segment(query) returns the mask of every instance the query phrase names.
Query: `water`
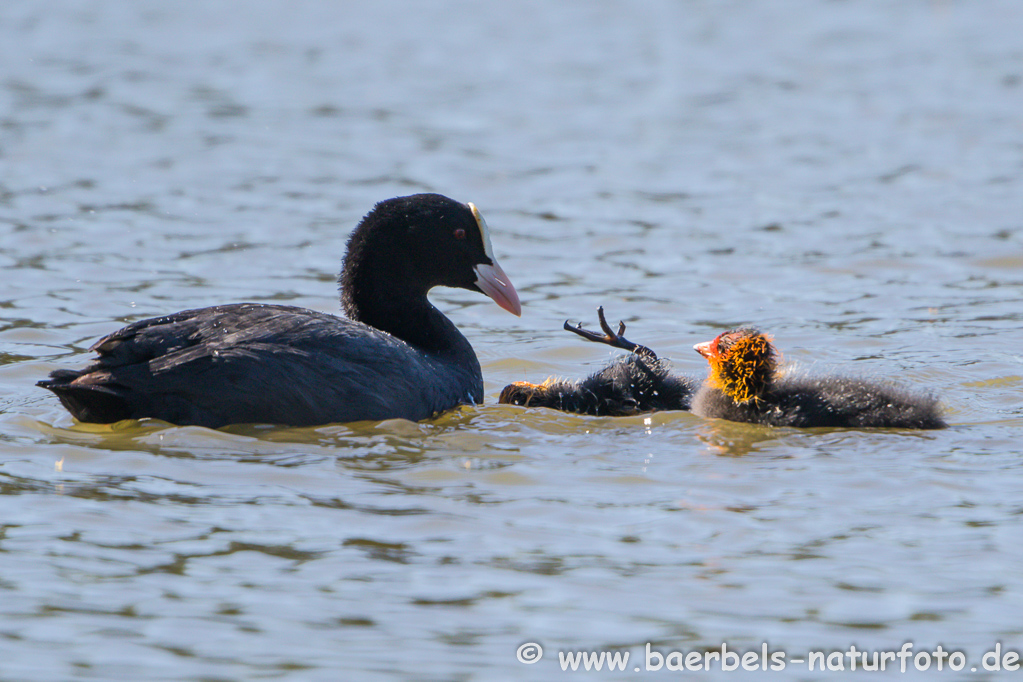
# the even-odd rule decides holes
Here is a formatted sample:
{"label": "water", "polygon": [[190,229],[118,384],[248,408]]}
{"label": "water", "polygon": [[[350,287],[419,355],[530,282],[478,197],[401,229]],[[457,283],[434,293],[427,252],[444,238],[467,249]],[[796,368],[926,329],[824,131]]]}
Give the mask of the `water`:
{"label": "water", "polygon": [[[1021,507],[1023,234],[1023,11],[1014,1],[774,2],[408,3],[361,3],[10,3],[0,13],[0,268],[0,680],[508,680],[557,678],[559,651],[629,651],[628,671],[589,673],[600,679],[636,679],[646,651],[760,650],[762,642],[793,659],[812,651],[962,650],[965,679],[987,679],[981,656],[995,647],[1023,651]],[[54,368],[80,366],[92,341],[127,321],[213,303],[269,300],[334,312],[336,271],[350,227],[379,199],[434,190],[480,206],[492,228],[495,250],[524,300],[521,320],[468,291],[437,290],[432,298],[470,338],[483,364],[488,404],[420,424],[393,422],[302,429],[235,427],[219,432],[154,424],[78,425],[34,382]],[[690,346],[740,322],[770,330],[788,361],[817,370],[891,377],[942,396],[952,428],[938,433],[771,430],[668,413],[630,418],[590,418],[494,405],[500,388],[514,380],[586,376],[614,354],[559,330],[566,317],[592,326],[600,304],[639,341],[694,375],[706,369]],[[518,646],[540,642],[544,659],[528,667],[515,659]],[[817,679],[793,662],[771,679]]]}

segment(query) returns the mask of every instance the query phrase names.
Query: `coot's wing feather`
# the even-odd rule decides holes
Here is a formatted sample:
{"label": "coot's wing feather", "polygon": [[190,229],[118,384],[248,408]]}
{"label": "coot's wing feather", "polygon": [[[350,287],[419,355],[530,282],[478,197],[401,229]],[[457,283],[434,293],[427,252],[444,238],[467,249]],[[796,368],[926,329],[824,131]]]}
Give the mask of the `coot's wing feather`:
{"label": "coot's wing feather", "polygon": [[136,321],[98,340],[90,349],[100,354],[99,362],[105,365],[129,364],[155,358],[183,348],[223,338],[228,334],[244,332],[254,337],[275,331],[274,320],[293,313],[318,314],[297,307],[246,303],[238,303],[183,311],[169,315]]}

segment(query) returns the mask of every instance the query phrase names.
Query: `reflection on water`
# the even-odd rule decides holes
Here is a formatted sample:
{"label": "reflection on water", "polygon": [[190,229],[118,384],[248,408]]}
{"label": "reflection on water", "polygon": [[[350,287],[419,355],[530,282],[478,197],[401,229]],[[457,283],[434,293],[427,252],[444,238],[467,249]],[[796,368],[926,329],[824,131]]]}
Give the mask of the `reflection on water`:
{"label": "reflection on water", "polygon": [[[964,650],[973,666],[995,644],[1022,650],[1018,482],[1023,358],[1018,345],[1023,259],[1020,123],[1022,10],[1007,0],[955,2],[744,4],[743,8],[675,2],[501,3],[485,7],[453,0],[429,5],[258,3],[248,12],[201,2],[76,5],[58,13],[25,1],[4,7],[0,93],[0,477],[0,638],[5,679],[337,679],[341,669],[360,679],[487,680],[555,676],[558,650],[625,648],[760,650],[896,650],[905,642]],[[431,297],[467,335],[482,361],[488,404],[417,425],[399,420],[297,429],[246,425],[215,431],[150,422],[79,425],[33,383],[54,368],[82,365],[91,342],[130,320],[217,303],[254,299],[337,311],[335,279],[348,231],[378,199],[426,190],[477,203],[488,217],[496,251],[524,301],[521,321],[471,293],[437,289]],[[597,304],[682,372],[702,376],[706,366],[691,345],[744,322],[770,331],[789,362],[813,371],[891,378],[941,394],[952,428],[938,432],[767,429],[673,413],[597,419],[493,404],[511,381],[586,376],[614,354],[561,330],[564,320],[591,320]],[[529,669],[515,660],[517,646],[536,641],[548,653]]]}

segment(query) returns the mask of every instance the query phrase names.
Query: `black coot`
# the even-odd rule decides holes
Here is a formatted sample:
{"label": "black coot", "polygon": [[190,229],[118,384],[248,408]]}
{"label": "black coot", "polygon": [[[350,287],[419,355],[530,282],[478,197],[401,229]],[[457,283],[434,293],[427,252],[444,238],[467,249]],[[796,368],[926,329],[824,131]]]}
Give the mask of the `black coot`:
{"label": "black coot", "polygon": [[297,426],[394,418],[421,420],[461,404],[479,404],[483,399],[481,368],[471,346],[450,320],[429,303],[426,293],[434,286],[458,287],[483,293],[516,316],[522,312],[517,293],[494,257],[486,224],[474,204],[465,205],[438,194],[421,194],[381,201],[359,224],[349,239],[340,280],[341,302],[348,319],[296,307],[246,303],[210,307],[139,321],[99,340],[92,348],[100,356],[83,370],[58,370],[37,384],[54,392],[79,421],[109,423],[125,419],[155,418],[181,425],[199,425],[213,428],[236,423],[273,423]]}
{"label": "black coot", "polygon": [[563,327],[587,339],[631,351],[630,355],[617,359],[604,368],[583,380],[567,380],[551,377],[542,383],[516,382],[505,387],[500,394],[499,403],[533,407],[545,407],[563,411],[598,416],[624,416],[647,412],[671,410],[687,410],[698,382],[691,378],[671,373],[671,365],[656,356],[649,348],[631,342],[624,338],[625,326],[621,321],[617,333],[610,328],[600,306],[598,316],[603,334],[572,326],[567,321]]}
{"label": "black coot", "polygon": [[693,399],[692,410],[696,415],[774,426],[809,427],[881,427],[923,429],[938,429],[946,426],[937,400],[933,395],[913,393],[893,383],[832,375],[816,376],[791,370],[779,371],[779,356],[769,338],[755,329],[739,328],[722,333],[713,340],[693,347],[710,363],[710,374]]}

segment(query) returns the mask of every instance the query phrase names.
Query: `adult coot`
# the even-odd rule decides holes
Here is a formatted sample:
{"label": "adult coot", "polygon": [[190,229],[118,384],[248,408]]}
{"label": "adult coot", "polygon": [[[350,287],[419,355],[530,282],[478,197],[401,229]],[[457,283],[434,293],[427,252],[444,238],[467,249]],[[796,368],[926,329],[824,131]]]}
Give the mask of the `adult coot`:
{"label": "adult coot", "polygon": [[515,315],[522,313],[517,293],[494,257],[487,226],[477,208],[437,194],[421,194],[380,201],[351,234],[340,278],[341,302],[348,319],[296,307],[247,303],[209,307],[138,321],[99,340],[92,348],[100,356],[83,370],[58,370],[37,384],[54,392],[77,419],[86,422],[109,423],[125,419],[155,418],[181,425],[198,425],[214,428],[233,423],[276,423],[296,426],[394,418],[420,420],[460,404],[479,404],[483,399],[481,368],[469,342],[427,299],[429,289],[441,285],[481,292]]}
{"label": "adult coot", "polygon": [[809,427],[887,427],[921,429],[945,428],[937,400],[933,396],[916,394],[893,384],[839,376],[814,376],[794,371],[779,372],[779,356],[769,337],[754,329],[740,328],[722,333],[713,340],[693,347],[710,363],[710,374],[693,399],[692,412],[697,415],[774,426]]}
{"label": "adult coot", "polygon": [[673,374],[668,363],[659,359],[649,348],[631,342],[624,338],[625,324],[620,321],[617,333],[610,328],[600,306],[598,316],[603,334],[572,326],[566,320],[564,328],[592,341],[603,343],[632,352],[581,381],[558,379],[552,376],[542,383],[516,382],[505,387],[498,398],[500,403],[534,407],[547,407],[563,411],[600,416],[623,416],[646,412],[689,409],[691,398],[698,383],[689,377]]}

